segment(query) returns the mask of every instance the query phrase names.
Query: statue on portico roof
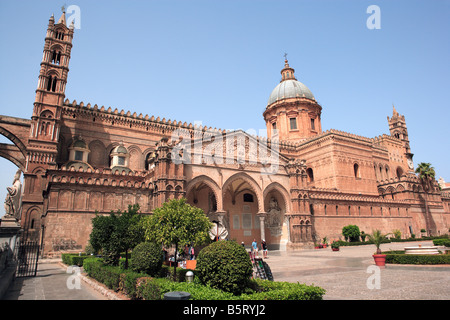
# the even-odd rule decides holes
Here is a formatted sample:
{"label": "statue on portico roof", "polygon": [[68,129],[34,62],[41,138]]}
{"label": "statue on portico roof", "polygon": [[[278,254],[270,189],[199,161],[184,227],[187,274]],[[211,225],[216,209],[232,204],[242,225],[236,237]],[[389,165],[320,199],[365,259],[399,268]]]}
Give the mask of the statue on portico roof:
{"label": "statue on portico roof", "polygon": [[21,170],[19,169],[16,173],[11,187],[7,187],[8,192],[5,201],[4,205],[5,211],[5,218],[13,218],[20,221],[21,211],[21,205],[22,185],[20,181]]}

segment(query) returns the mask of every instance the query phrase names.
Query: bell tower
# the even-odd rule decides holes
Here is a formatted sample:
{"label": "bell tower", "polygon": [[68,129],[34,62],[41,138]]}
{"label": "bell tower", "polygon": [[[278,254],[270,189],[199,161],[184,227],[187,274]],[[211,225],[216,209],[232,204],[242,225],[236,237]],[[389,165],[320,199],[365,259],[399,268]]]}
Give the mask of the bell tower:
{"label": "bell tower", "polygon": [[413,155],[411,152],[409,141],[408,133],[405,119],[405,115],[400,115],[396,110],[394,105],[393,107],[393,114],[391,118],[387,117],[389,127],[390,135],[402,141],[405,149],[405,155],[407,162],[409,170],[412,171],[414,170],[414,167],[412,159]]}
{"label": "bell tower", "polygon": [[34,104],[28,150],[29,162],[30,165],[34,162],[33,159],[38,158],[40,163],[51,167],[55,164],[59,134],[59,121],[61,117],[61,111],[65,96],[65,90],[67,81],[74,29],[73,23],[67,28],[66,23],[65,10],[63,6],[63,11],[61,16],[56,24],[53,14],[50,18],[46,34],[43,54]]}
{"label": "bell tower", "polygon": [[64,8],[61,16],[56,24],[53,14],[50,18],[46,34],[42,60],[41,62],[31,122],[31,126],[28,139],[26,165],[24,172],[24,187],[22,199],[22,215],[21,224],[31,240],[39,239],[41,233],[44,229],[45,202],[43,192],[46,183],[45,172],[49,169],[55,169],[58,150],[60,123],[69,68],[69,62],[71,54],[74,25],[66,26],[66,17]]}

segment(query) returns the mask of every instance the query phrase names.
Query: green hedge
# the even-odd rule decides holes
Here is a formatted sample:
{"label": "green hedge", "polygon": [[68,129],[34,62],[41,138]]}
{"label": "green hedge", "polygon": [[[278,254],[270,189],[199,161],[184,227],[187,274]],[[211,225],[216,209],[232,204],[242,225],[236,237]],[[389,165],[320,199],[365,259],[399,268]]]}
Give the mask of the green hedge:
{"label": "green hedge", "polygon": [[444,238],[442,239],[435,239],[433,240],[433,244],[436,246],[441,246],[450,247],[450,239],[446,239]]}
{"label": "green hedge", "polygon": [[63,263],[70,266],[75,265],[80,267],[83,266],[83,261],[88,258],[90,258],[93,256],[82,254],[84,255],[74,254],[64,253],[60,255]]}
{"label": "green hedge", "polygon": [[[165,293],[175,291],[181,291],[190,292],[192,300],[321,300],[326,291],[322,288],[298,283],[278,282],[257,279],[249,281],[249,286],[242,295],[236,295],[206,286],[200,283],[198,276],[196,276],[193,283],[179,282],[173,282],[170,273],[173,269],[165,266],[161,272],[161,278],[152,278],[145,274],[134,272],[117,267],[106,266],[101,258],[88,258],[84,260],[83,267],[88,276],[106,285],[109,289],[122,292],[132,299],[157,300],[163,299]],[[177,277],[180,281],[184,281],[185,274],[188,270],[177,267]]]}
{"label": "green hedge", "polygon": [[84,260],[83,267],[88,276],[104,284],[110,289],[114,291],[122,291],[130,297],[130,298],[135,299],[139,297],[139,293],[137,289],[137,282],[139,278],[148,277],[148,275],[127,270],[124,270],[119,267],[108,266],[104,264],[102,259],[96,258],[89,258]]}
{"label": "green hedge", "polygon": [[446,255],[441,254],[437,255],[422,255],[404,254],[404,251],[387,251],[382,253],[386,255],[386,263],[397,264],[406,264],[423,265],[446,264],[450,264],[450,255],[446,254]]}
{"label": "green hedge", "polygon": [[301,283],[277,282],[257,279],[252,281],[256,286],[256,292],[250,293],[245,293],[240,296],[239,300],[322,300],[322,298],[325,293],[325,289],[313,285],[299,284]]}
{"label": "green hedge", "polygon": [[[400,239],[392,238],[384,240],[383,241],[382,243],[401,242],[423,241],[435,241],[450,241],[447,234],[443,236],[435,237],[410,238],[406,239]],[[374,243],[370,241],[363,241],[365,242],[360,241],[356,242],[349,242],[342,240],[337,240],[339,241],[335,241],[341,246],[348,246],[369,245]]]}

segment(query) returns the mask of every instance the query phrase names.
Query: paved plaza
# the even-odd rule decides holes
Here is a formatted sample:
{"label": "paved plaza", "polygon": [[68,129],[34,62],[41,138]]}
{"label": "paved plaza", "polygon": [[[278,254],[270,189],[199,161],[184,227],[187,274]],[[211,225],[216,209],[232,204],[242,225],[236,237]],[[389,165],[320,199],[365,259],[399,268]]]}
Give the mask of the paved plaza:
{"label": "paved plaza", "polygon": [[[375,245],[363,245],[365,246],[341,247],[339,252],[333,252],[330,248],[288,252],[277,251],[268,253],[270,257],[266,260],[270,267],[275,281],[285,281],[312,284],[327,289],[324,299],[329,300],[341,299],[347,300],[450,300],[450,265],[430,266],[397,265],[387,264],[384,269],[379,269],[379,289],[375,287],[375,279],[374,263],[372,255],[376,250]],[[382,251],[393,250],[403,250],[406,246],[433,245],[431,241],[422,242],[394,242],[381,245]]]}
{"label": "paved plaza", "polygon": [[[324,300],[450,300],[450,266],[431,266],[387,265],[385,269],[380,269],[379,278],[379,288],[376,288],[375,273],[373,269],[374,264],[371,256],[375,249],[374,244],[354,247],[341,247],[339,252],[334,252],[329,248],[298,251],[270,251],[269,256],[266,260],[270,267],[275,281],[282,281],[297,282],[316,285],[326,289]],[[67,279],[75,274],[67,273],[65,268],[56,260],[44,260],[39,263],[37,278],[17,278],[3,300],[105,300],[118,297],[112,295],[108,296],[84,281],[80,281],[80,287],[71,289]],[[402,249],[406,246],[414,246],[418,244],[431,245],[431,241],[424,242],[396,243],[382,244],[382,250],[397,249]]]}

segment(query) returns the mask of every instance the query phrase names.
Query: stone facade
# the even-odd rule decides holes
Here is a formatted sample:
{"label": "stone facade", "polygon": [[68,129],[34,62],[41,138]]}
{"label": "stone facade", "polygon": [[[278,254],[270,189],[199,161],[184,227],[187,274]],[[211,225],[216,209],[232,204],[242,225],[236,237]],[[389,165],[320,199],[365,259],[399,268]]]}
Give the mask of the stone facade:
{"label": "stone facade", "polygon": [[227,238],[250,244],[255,239],[259,241],[264,238],[271,248],[292,249],[311,246],[316,239],[340,239],[342,227],[354,223],[367,233],[376,228],[388,233],[398,228],[404,237],[420,233],[421,228],[434,235],[448,233],[450,222],[450,194],[440,191],[436,180],[426,185],[415,175],[405,118],[394,109],[392,117],[388,117],[390,134],[369,138],[335,130],[322,131],[320,119],[322,108],[307,87],[296,80],[294,73],[287,60],[281,72],[282,80],[272,93],[263,115],[266,122],[269,138],[249,135],[241,131],[228,131],[93,105],[66,99],[65,93],[74,26],[66,27],[64,12],[57,24],[52,16],[49,20],[32,120],[0,117],[0,131],[14,142],[15,146],[0,146],[0,155],[16,163],[24,172],[24,188],[21,223],[23,227],[34,232],[36,238],[41,239],[45,253],[85,248],[91,229],[91,220],[96,213],[103,214],[118,210],[126,210],[128,205],[139,203],[141,214],[151,214],[153,209],[170,199],[185,197],[190,204],[200,207],[211,220],[219,222],[227,231]]}

